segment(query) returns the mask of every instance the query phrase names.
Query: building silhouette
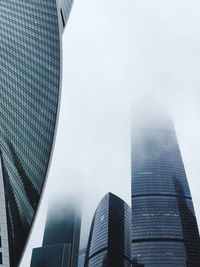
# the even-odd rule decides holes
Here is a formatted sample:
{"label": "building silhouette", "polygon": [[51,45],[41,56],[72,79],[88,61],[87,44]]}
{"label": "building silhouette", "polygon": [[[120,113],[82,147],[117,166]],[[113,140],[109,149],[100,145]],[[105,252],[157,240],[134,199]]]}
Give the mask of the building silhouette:
{"label": "building silhouette", "polygon": [[142,264],[149,267],[196,267],[200,266],[200,247],[199,234],[191,196],[183,163],[174,127],[170,119],[163,116],[155,116],[145,121],[139,126],[133,127],[132,132],[132,250],[133,258],[137,260],[138,264]]}
{"label": "building silhouette", "polygon": [[92,222],[88,243],[86,254],[85,267],[128,267],[132,266],[131,263],[131,209],[123,200],[111,193],[107,193],[104,197],[100,202],[97,208]]}
{"label": "building silhouette", "polygon": [[72,202],[64,203],[64,200],[63,203],[58,203],[52,207],[50,207],[47,217],[45,229],[44,234],[42,247],[33,249],[31,264],[31,267],[78,267],[79,245],[80,237],[81,217],[80,210],[78,206]]}
{"label": "building silhouette", "polygon": [[[48,169],[55,133],[59,102],[61,79],[62,54],[61,51],[62,32],[73,1],[39,0],[30,1],[24,0],[0,0],[0,33],[1,37],[0,48],[0,88],[0,166],[1,206],[0,211],[1,215],[0,224],[1,231],[0,236],[1,240],[0,245],[0,266],[15,267],[18,265],[25,246],[36,211]],[[62,20],[62,9],[65,17]],[[68,10],[66,13],[66,6]]]}

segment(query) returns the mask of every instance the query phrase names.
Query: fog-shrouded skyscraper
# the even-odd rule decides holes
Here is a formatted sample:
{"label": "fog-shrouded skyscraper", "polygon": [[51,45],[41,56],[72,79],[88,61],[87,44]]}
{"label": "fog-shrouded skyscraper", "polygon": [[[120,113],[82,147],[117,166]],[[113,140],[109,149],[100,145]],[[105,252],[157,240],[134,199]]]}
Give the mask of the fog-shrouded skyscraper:
{"label": "fog-shrouded skyscraper", "polygon": [[[1,38],[0,45],[0,155],[0,192],[1,198],[0,215],[0,236],[1,240],[0,245],[0,265],[7,267],[15,267],[18,265],[24,249],[39,201],[49,164],[55,133],[57,119],[61,85],[62,39],[62,34],[72,4],[72,0],[41,0],[34,0],[30,1],[24,0],[0,0],[0,34]],[[66,12],[66,6],[69,10]]]}
{"label": "fog-shrouded skyscraper", "polygon": [[131,263],[131,210],[129,206],[121,199],[112,193],[107,193],[104,197],[100,202],[98,206],[94,215],[91,227],[90,232],[86,254],[85,267],[128,267],[132,266]]}
{"label": "fog-shrouded skyscraper", "polygon": [[44,234],[42,247],[33,249],[31,264],[31,267],[38,267],[42,266],[49,267],[78,267],[79,247],[80,236],[81,218],[81,213],[79,205],[74,203],[71,201],[62,200],[64,201],[62,202],[53,203],[50,207],[48,212],[47,217]]}
{"label": "fog-shrouded skyscraper", "polygon": [[132,251],[133,257],[141,266],[150,267],[196,267],[200,266],[200,245],[199,234],[190,192],[184,167],[179,147],[174,127],[172,121],[165,116],[156,116],[145,120],[138,126],[132,126]]}

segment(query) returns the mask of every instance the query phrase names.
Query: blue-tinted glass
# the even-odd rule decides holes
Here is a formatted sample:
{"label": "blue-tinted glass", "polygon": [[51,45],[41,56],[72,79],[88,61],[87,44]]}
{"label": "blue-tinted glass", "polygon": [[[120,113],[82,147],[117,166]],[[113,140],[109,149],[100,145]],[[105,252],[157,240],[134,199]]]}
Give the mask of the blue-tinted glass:
{"label": "blue-tinted glass", "polygon": [[90,233],[86,255],[86,266],[93,267],[131,267],[131,212],[130,208],[126,203],[116,196],[110,193],[108,193],[101,201],[96,210],[93,220],[91,228]]}
{"label": "blue-tinted glass", "polygon": [[164,118],[156,119],[152,120],[152,124],[148,124],[138,128],[133,128],[132,143],[132,244],[132,251],[133,257],[141,266],[150,267],[178,267],[195,267],[200,266],[200,246],[198,229],[189,188],[185,171],[174,128],[170,120]]}
{"label": "blue-tinted glass", "polygon": [[56,123],[59,98],[61,64],[61,44],[60,15],[58,11],[56,0],[34,0],[30,1],[24,0],[0,0],[0,34],[1,38],[0,47],[0,135],[0,148],[5,191],[10,259],[11,266],[17,266],[25,245],[35,213],[41,193],[47,171],[50,158]]}

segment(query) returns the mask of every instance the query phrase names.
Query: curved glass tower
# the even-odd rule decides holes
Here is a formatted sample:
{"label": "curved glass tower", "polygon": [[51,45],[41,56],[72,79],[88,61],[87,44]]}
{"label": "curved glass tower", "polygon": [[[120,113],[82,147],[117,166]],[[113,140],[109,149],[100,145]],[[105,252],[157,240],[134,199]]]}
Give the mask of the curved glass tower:
{"label": "curved glass tower", "polygon": [[199,233],[193,207],[192,200],[182,159],[173,125],[170,120],[164,117],[160,117],[144,122],[144,124],[132,129],[132,247],[133,257],[141,266],[150,267],[196,267],[200,266],[200,248]]}
{"label": "curved glass tower", "polygon": [[123,200],[111,193],[107,193],[104,197],[99,204],[97,208],[92,222],[86,254],[85,267],[131,267],[131,209]]}
{"label": "curved glass tower", "polygon": [[[13,267],[17,266],[21,257],[39,201],[48,167],[54,138],[58,109],[60,91],[61,75],[61,35],[66,22],[66,17],[62,18],[63,1],[58,2],[55,0],[33,0],[29,1],[25,0],[0,0],[0,34],[1,38],[0,45],[0,151],[1,158],[0,161],[0,214],[1,212],[0,221],[0,265]],[[71,8],[71,1],[67,0],[69,8]]]}

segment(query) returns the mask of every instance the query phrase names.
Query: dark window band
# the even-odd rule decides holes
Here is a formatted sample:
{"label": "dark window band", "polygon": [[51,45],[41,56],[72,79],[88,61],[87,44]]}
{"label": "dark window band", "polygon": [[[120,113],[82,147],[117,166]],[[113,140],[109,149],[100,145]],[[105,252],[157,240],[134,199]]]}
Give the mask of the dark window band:
{"label": "dark window band", "polygon": [[132,198],[147,197],[155,197],[153,196],[158,197],[156,196],[161,197],[176,197],[192,200],[192,199],[191,197],[175,194],[138,194],[136,195],[132,195]]}
{"label": "dark window band", "polygon": [[142,239],[136,239],[132,240],[132,243],[136,243],[151,242],[163,242],[167,241],[166,242],[170,241],[177,242],[185,242],[183,243],[188,242],[188,243],[191,242],[198,242],[198,240],[187,239],[179,238],[146,238]]}

